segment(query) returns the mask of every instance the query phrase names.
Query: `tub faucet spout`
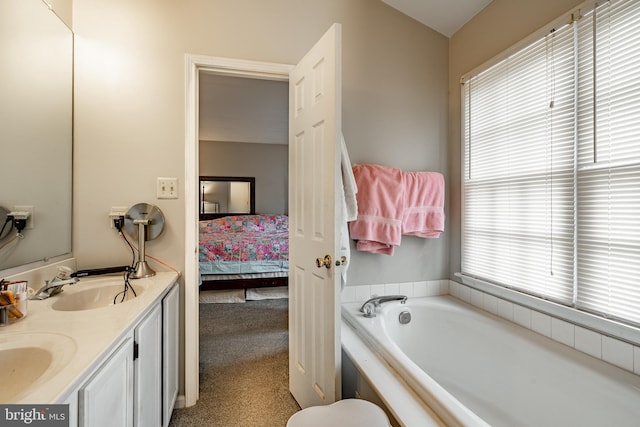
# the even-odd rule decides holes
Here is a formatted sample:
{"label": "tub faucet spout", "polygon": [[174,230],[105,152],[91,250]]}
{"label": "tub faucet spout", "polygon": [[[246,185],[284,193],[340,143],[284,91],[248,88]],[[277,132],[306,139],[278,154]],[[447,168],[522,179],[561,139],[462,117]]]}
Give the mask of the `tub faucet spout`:
{"label": "tub faucet spout", "polygon": [[400,301],[403,305],[406,301],[408,296],[402,295],[387,295],[383,296],[375,296],[369,299],[361,306],[360,310],[364,315],[366,317],[375,317],[377,309],[385,302],[394,301]]}

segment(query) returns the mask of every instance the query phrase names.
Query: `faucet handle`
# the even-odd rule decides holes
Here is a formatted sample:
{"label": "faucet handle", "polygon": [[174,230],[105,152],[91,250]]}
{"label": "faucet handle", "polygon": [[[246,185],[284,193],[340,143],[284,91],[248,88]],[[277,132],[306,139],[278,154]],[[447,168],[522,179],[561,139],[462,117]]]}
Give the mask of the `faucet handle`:
{"label": "faucet handle", "polygon": [[70,279],[73,272],[73,271],[74,270],[67,266],[58,266],[57,269],[57,273],[55,277],[61,280],[63,280]]}
{"label": "faucet handle", "polygon": [[376,316],[376,310],[377,306],[375,303],[371,302],[372,303],[365,304],[363,308],[362,307],[363,314],[364,312],[363,316],[368,318],[372,318]]}

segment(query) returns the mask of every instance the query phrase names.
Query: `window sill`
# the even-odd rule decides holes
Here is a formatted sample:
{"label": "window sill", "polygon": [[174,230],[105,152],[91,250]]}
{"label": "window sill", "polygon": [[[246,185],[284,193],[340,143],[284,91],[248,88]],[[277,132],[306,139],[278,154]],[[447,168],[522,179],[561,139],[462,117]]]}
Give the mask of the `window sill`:
{"label": "window sill", "polygon": [[465,285],[494,296],[531,309],[594,331],[607,336],[638,346],[640,345],[640,329],[636,327],[601,317],[569,307],[545,300],[503,287],[460,273],[455,273],[455,276]]}

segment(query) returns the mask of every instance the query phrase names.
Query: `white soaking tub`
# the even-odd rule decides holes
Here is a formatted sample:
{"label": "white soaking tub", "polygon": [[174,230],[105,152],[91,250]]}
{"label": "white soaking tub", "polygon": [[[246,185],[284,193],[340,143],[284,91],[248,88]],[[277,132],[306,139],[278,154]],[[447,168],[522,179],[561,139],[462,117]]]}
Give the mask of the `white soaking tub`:
{"label": "white soaking tub", "polygon": [[[640,426],[640,377],[467,304],[449,296],[408,298],[407,303],[386,302],[375,318],[366,318],[359,312],[360,304],[343,304],[343,317],[356,333],[398,373],[408,385],[447,425],[482,426],[581,426]],[[410,312],[411,322],[402,325],[399,320],[402,312]]]}

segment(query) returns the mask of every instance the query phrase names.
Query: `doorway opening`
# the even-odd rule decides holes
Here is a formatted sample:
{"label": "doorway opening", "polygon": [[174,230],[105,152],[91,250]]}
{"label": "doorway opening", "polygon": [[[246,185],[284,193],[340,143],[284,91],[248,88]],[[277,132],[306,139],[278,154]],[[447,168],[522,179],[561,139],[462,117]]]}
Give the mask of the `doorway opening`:
{"label": "doorway opening", "polygon": [[290,72],[294,66],[280,64],[191,55],[186,55],[186,83],[187,87],[186,100],[185,135],[185,274],[184,309],[184,367],[185,399],[184,406],[193,406],[198,399],[199,387],[199,280],[198,253],[199,181],[199,146],[200,142],[199,127],[199,89],[201,72],[205,72],[209,75],[228,76],[265,80],[288,82]]}

